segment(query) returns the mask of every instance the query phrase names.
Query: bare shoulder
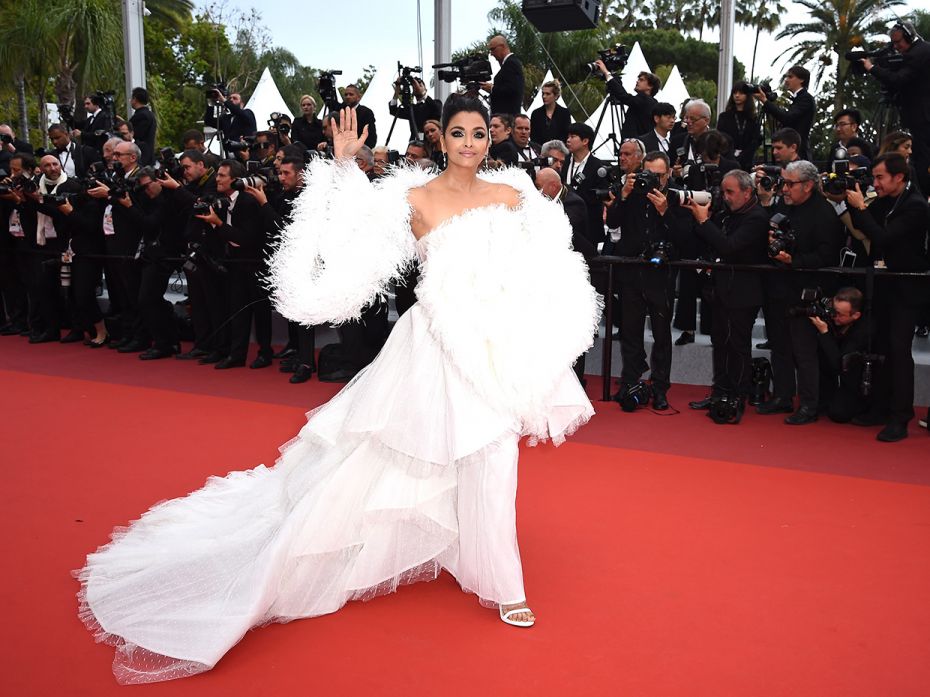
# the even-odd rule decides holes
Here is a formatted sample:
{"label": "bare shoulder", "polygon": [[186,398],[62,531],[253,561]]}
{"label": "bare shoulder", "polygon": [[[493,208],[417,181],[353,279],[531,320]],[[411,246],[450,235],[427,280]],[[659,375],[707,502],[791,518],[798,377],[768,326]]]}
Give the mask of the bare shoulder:
{"label": "bare shoulder", "polygon": [[520,192],[513,187],[506,184],[487,182],[489,198],[496,203],[504,204],[512,208],[520,206]]}
{"label": "bare shoulder", "polygon": [[411,208],[410,225],[412,233],[418,239],[429,231],[430,227],[429,217],[429,198],[427,188],[429,184],[411,188],[407,191],[407,200]]}

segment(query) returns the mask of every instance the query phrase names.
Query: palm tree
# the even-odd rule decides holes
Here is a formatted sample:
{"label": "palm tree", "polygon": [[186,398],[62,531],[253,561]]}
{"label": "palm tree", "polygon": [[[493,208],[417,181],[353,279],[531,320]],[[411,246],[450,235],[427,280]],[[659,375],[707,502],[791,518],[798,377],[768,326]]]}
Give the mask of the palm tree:
{"label": "palm tree", "polygon": [[755,38],[749,80],[755,82],[755,65],[758,46],[760,36],[763,31],[771,33],[781,25],[781,16],[786,12],[785,8],[779,0],[744,0],[736,5],[736,22],[744,26],[755,27]]}
{"label": "palm tree", "polygon": [[788,24],[776,35],[776,39],[789,38],[795,44],[778,55],[778,60],[784,56],[796,63],[819,63],[815,74],[818,81],[822,78],[827,68],[836,61],[834,107],[838,109],[845,106],[846,86],[850,68],[849,62],[844,59],[846,52],[867,42],[870,38],[885,33],[890,20],[884,11],[903,5],[903,0],[794,0],[808,10],[811,18],[809,22]]}
{"label": "palm tree", "polygon": [[705,27],[719,27],[720,21],[720,5],[718,1],[712,0],[692,0],[684,14],[684,21],[682,27],[685,31],[698,30],[698,40],[701,41],[703,36],[703,31]]}

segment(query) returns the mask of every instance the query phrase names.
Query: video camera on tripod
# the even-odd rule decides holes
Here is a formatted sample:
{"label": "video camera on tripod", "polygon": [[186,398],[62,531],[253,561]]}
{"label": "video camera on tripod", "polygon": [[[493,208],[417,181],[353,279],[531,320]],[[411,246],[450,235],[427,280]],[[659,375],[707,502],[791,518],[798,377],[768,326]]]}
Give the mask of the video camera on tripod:
{"label": "video camera on tripod", "polygon": [[904,58],[894,47],[890,42],[877,49],[869,50],[854,50],[850,51],[845,54],[845,59],[850,62],[850,70],[853,75],[867,75],[862,62],[865,58],[872,60],[874,64],[891,70],[896,70],[902,65]]}
{"label": "video camera on tripod", "polygon": [[[621,44],[615,44],[614,46],[598,50],[599,59],[603,62],[608,71],[612,73],[622,71],[626,65],[629,57],[625,46]],[[595,61],[585,64],[591,76],[603,76]]]}
{"label": "video camera on tripod", "polygon": [[435,69],[439,69],[436,74],[437,78],[447,83],[453,83],[458,81],[467,92],[477,92],[481,83],[489,82],[492,78],[491,64],[487,57],[479,54],[475,54],[450,63],[442,63],[431,66]]}
{"label": "video camera on tripod", "polygon": [[342,70],[327,70],[320,72],[318,79],[318,91],[325,106],[328,111],[337,111],[340,101],[339,94],[336,88],[335,79],[335,75],[342,75]]}
{"label": "video camera on tripod", "polygon": [[394,83],[400,93],[403,104],[408,104],[413,97],[414,81],[418,80],[422,82],[422,74],[423,70],[421,66],[413,66],[415,67],[404,66],[399,60],[397,66],[398,76]]}

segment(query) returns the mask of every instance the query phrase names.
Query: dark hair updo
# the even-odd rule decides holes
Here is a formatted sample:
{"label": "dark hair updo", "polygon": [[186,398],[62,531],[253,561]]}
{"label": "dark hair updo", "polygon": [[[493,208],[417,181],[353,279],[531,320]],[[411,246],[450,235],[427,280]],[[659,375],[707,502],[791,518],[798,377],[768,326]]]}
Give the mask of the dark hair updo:
{"label": "dark hair updo", "polygon": [[459,113],[465,112],[478,113],[482,118],[486,127],[489,127],[490,119],[488,111],[480,99],[463,95],[452,94],[446,101],[442,109],[441,129],[444,135],[453,117]]}

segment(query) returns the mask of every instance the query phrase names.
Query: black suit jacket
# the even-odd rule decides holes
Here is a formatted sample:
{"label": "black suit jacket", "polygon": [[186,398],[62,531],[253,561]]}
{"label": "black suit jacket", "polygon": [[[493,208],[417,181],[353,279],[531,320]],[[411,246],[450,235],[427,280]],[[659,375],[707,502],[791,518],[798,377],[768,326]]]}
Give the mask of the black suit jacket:
{"label": "black suit jacket", "polygon": [[315,116],[313,121],[308,123],[304,117],[300,116],[293,121],[291,132],[291,140],[294,142],[300,142],[307,146],[308,149],[315,150],[320,143],[326,140],[323,134],[323,121]]}
{"label": "black suit jacket", "polygon": [[543,144],[551,140],[567,141],[568,129],[572,122],[571,115],[568,109],[556,103],[554,114],[551,119],[547,119],[545,106],[535,109],[530,116],[531,128],[531,140],[538,143]]}
{"label": "black suit jacket", "polygon": [[[741,168],[748,171],[752,167],[754,155],[761,141],[760,125],[758,119],[745,117],[737,112],[722,112],[718,118],[717,127],[718,131],[728,136],[732,144],[733,150],[731,154],[738,162]],[[739,155],[735,154],[739,150]]]}
{"label": "black suit jacket", "polygon": [[786,109],[779,106],[771,100],[766,101],[762,106],[763,110],[774,117],[781,127],[791,127],[801,135],[801,146],[798,151],[801,159],[810,160],[809,136],[813,124],[816,107],[814,98],[807,90],[802,88],[795,97],[790,107]]}
{"label": "black suit jacket", "polygon": [[143,106],[136,110],[130,119],[133,129],[135,143],[141,150],[142,156],[139,162],[140,166],[149,166],[154,164],[154,152],[157,124],[154,114],[148,106]]}
{"label": "black suit jacket", "polygon": [[658,103],[656,99],[648,94],[635,92],[631,94],[624,88],[619,77],[614,76],[607,83],[607,91],[615,99],[627,107],[621,131],[621,138],[634,138],[638,135],[644,133],[653,128],[654,122],[652,115],[652,111]]}
{"label": "black suit jacket", "polygon": [[78,178],[85,177],[91,164],[102,161],[102,157],[100,153],[92,147],[72,141],[68,148],[70,152],[69,156],[73,161],[75,169],[74,177]]}
{"label": "black suit jacket", "polygon": [[514,115],[522,113],[522,107],[524,92],[524,76],[522,62],[511,52],[506,59],[494,79],[494,84],[490,96],[491,114],[502,113]]}
{"label": "black suit jacket", "polygon": [[565,213],[569,220],[572,230],[572,245],[574,250],[582,254],[587,261],[596,255],[596,249],[588,238],[588,226],[587,207],[583,199],[567,187],[563,185],[562,191],[556,200],[561,204]]}
{"label": "black suit jacket", "polygon": [[930,43],[924,40],[919,40],[914,42],[910,49],[902,55],[902,62],[898,67],[891,69],[876,65],[869,73],[875,77],[886,87],[895,93],[903,124],[914,130],[930,128]]}
{"label": "black suit jacket", "polygon": [[[7,151],[5,147],[0,149],[0,168],[8,173],[9,173],[10,169],[9,163],[14,153]],[[13,144],[16,153],[34,153],[33,146],[27,142],[13,138]]]}
{"label": "black suit jacket", "polygon": [[606,179],[597,175],[597,170],[605,164],[595,156],[590,155],[583,169],[569,180],[569,174],[572,168],[571,158],[567,158],[562,169],[563,182],[585,202],[588,219],[588,239],[593,245],[606,241],[606,236],[603,221],[603,203],[595,196],[595,189],[606,187]]}
{"label": "black suit jacket", "polygon": [[244,192],[240,192],[230,216],[231,223],[225,223],[214,230],[218,237],[228,243],[228,255],[230,259],[254,260],[256,269],[262,256],[262,250],[266,240],[265,218],[258,203],[255,198]]}
{"label": "black suit jacket", "polygon": [[[658,137],[653,127],[647,132],[636,137],[644,144],[646,154],[647,153],[652,152],[663,152],[660,146]],[[670,141],[670,134],[665,138],[668,143],[669,152],[667,153],[672,161],[674,162],[675,156],[675,151],[672,149]]]}
{"label": "black suit jacket", "polygon": [[[90,147],[101,153],[103,145],[106,141],[113,130],[113,124],[110,115],[107,111],[100,109],[97,113],[89,117],[77,126],[81,132],[80,140],[83,145]],[[96,135],[99,131],[100,135]]]}
{"label": "black suit jacket", "polygon": [[224,140],[239,141],[242,136],[254,136],[257,131],[255,114],[251,111],[228,101],[224,103],[229,112],[221,115],[218,123],[214,115],[214,109],[208,106],[204,115],[204,121],[205,125],[217,128],[223,131]]}

